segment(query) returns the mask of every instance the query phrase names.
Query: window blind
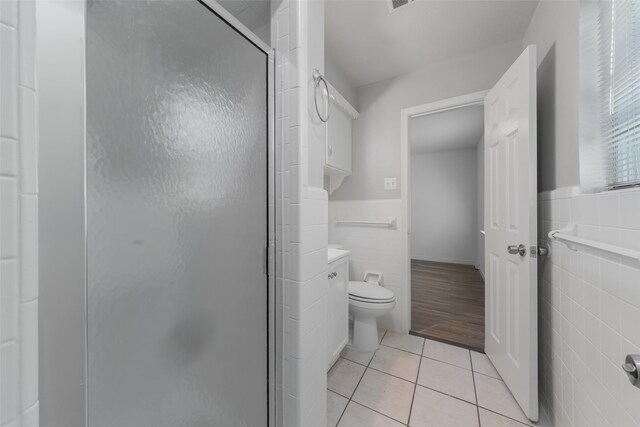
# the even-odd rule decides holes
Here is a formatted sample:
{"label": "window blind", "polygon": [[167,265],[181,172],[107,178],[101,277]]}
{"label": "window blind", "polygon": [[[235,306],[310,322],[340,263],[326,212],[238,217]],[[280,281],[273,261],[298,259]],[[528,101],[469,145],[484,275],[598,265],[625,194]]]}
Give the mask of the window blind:
{"label": "window blind", "polygon": [[598,13],[596,42],[598,59],[599,108],[601,148],[605,158],[605,173],[608,187],[615,188],[623,186],[640,185],[640,0],[612,0],[598,2]]}

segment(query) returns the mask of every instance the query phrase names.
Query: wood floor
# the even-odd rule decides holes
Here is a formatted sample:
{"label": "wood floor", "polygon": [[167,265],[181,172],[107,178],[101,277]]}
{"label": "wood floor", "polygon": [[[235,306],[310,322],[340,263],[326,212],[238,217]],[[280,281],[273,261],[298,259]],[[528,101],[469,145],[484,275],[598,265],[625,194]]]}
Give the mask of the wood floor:
{"label": "wood floor", "polygon": [[411,260],[411,284],[412,288],[411,315],[412,322],[411,333],[420,336],[463,346],[472,349],[484,352],[484,282],[482,276],[473,266],[416,260]]}

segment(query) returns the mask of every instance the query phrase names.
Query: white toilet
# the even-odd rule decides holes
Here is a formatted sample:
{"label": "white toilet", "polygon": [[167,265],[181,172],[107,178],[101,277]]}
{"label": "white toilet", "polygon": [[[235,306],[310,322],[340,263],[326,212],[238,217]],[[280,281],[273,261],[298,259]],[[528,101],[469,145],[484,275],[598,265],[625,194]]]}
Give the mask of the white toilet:
{"label": "white toilet", "polygon": [[394,293],[380,284],[382,280],[382,273],[365,273],[364,281],[350,281],[348,286],[349,296],[349,313],[353,316],[354,324],[352,345],[357,349],[364,351],[375,351],[378,347],[377,318],[390,312],[395,306],[396,302]]}

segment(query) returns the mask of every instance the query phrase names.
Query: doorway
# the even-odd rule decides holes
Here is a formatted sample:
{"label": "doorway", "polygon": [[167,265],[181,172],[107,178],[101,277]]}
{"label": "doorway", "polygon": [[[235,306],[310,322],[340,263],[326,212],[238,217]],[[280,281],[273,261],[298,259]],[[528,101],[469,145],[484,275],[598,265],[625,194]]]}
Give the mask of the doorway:
{"label": "doorway", "polygon": [[407,324],[411,334],[484,352],[484,241],[483,236],[484,192],[484,109],[483,102],[486,91],[403,110],[402,130],[403,165],[402,170],[406,191],[404,195],[407,230],[406,255],[406,275],[410,293]]}
{"label": "doorway", "polygon": [[[402,191],[403,213],[403,263],[405,267],[405,288],[411,296],[411,224],[409,123],[411,118],[450,110],[471,105],[485,105],[485,132],[484,223],[486,288],[485,309],[485,352],[529,419],[537,421],[539,417],[538,400],[537,325],[537,240],[536,97],[536,46],[528,46],[489,92],[480,92],[401,110],[401,163],[403,184]],[[411,321],[410,298],[404,308],[404,325],[409,332]]]}
{"label": "doorway", "polygon": [[471,105],[440,112],[412,117],[409,122],[410,168],[409,180],[411,231],[410,237],[411,253],[411,333],[482,351],[484,347],[484,282],[481,271],[484,260],[480,251],[482,223],[482,182],[484,111],[483,105]]}

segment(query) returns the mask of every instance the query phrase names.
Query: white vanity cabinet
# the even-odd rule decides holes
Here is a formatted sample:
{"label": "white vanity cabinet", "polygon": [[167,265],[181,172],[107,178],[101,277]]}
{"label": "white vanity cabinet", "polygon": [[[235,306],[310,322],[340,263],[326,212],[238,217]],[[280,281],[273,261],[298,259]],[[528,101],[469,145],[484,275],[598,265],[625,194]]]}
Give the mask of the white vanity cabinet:
{"label": "white vanity cabinet", "polygon": [[348,251],[329,249],[328,278],[328,284],[329,288],[327,302],[327,370],[333,365],[348,342],[348,286],[349,262]]}
{"label": "white vanity cabinet", "polygon": [[352,171],[352,122],[357,119],[359,114],[331,84],[328,85],[330,95],[331,111],[330,117],[326,124],[326,144],[325,175],[328,176],[330,185],[329,193],[331,193],[340,186],[345,177],[351,175]]}

